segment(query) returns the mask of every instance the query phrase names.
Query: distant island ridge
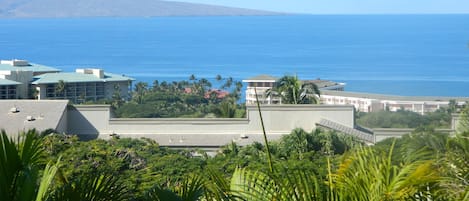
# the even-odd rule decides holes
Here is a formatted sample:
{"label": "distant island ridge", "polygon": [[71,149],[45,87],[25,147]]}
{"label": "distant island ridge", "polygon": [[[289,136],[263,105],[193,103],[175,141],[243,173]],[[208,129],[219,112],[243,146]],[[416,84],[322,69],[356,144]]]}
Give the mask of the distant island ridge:
{"label": "distant island ridge", "polygon": [[279,15],[283,13],[239,8],[191,3],[156,0],[64,0],[0,0],[0,18],[67,18],[90,17],[146,17],[169,16],[245,16],[268,15]]}

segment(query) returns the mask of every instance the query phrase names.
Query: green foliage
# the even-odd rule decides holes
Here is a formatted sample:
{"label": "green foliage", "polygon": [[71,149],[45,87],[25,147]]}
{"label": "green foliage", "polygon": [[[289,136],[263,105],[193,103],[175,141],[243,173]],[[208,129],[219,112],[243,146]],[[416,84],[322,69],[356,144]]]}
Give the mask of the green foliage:
{"label": "green foliage", "polygon": [[353,138],[348,138],[338,133],[316,130],[309,132],[296,128],[292,133],[270,143],[269,151],[272,155],[274,165],[273,172],[268,168],[266,147],[262,144],[256,143],[242,147],[233,142],[224,148],[214,158],[194,157],[191,150],[172,150],[160,147],[156,142],[148,139],[119,139],[82,141],[66,135],[52,134],[42,137],[34,131],[29,131],[14,140],[9,138],[4,131],[0,136],[0,200],[218,200],[467,200],[469,193],[469,140],[467,133],[459,133],[454,137],[426,130],[421,130],[402,137],[381,142],[371,147],[365,147]]}
{"label": "green foliage", "polygon": [[356,121],[359,125],[370,128],[410,128],[427,127],[429,126],[433,128],[449,128],[451,123],[451,113],[441,110],[423,115],[414,112],[401,110],[394,112],[386,111],[382,111],[366,113],[360,113]]}
{"label": "green foliage", "polygon": [[267,91],[267,96],[280,96],[282,103],[287,104],[319,104],[319,100],[320,92],[317,86],[313,83],[303,83],[295,76],[290,76],[286,75],[277,80],[277,85],[271,90]]}
{"label": "green foliage", "polygon": [[57,164],[48,163],[41,176],[40,177],[39,170],[44,163],[44,152],[42,148],[42,141],[35,129],[20,133],[16,139],[9,138],[3,129],[0,135],[0,200],[23,200],[27,201],[32,200],[44,200],[47,198],[52,178],[54,177],[57,168]]}
{"label": "green foliage", "polygon": [[324,184],[321,184],[314,174],[310,171],[282,169],[279,171],[272,173],[265,173],[261,171],[252,171],[245,169],[238,169],[233,174],[231,181],[231,190],[243,200],[257,200],[261,201],[264,200],[268,201],[273,200],[290,200],[294,201],[298,200],[323,200],[324,197],[322,189]]}
{"label": "green foliage", "polygon": [[408,200],[422,195],[426,198],[435,189],[429,189],[429,184],[437,182],[440,178],[437,171],[434,171],[434,161],[430,160],[418,160],[406,163],[402,163],[396,164],[393,160],[394,148],[393,144],[387,152],[376,150],[372,148],[361,148],[353,152],[349,155],[345,157],[335,175],[335,186],[336,192],[342,200]]}
{"label": "green foliage", "polygon": [[[120,96],[114,96],[111,104],[114,109],[115,116],[127,118],[161,118],[184,117],[209,117],[213,116],[226,118],[243,117],[245,114],[241,105],[237,103],[241,96],[242,82],[234,81],[231,77],[225,79],[219,76],[217,80],[220,81],[225,80],[225,84],[219,84],[221,88],[227,91],[211,90],[212,84],[208,80],[203,78],[199,79],[192,75],[188,81],[185,80],[177,82],[176,81],[170,82],[154,80],[152,88],[146,83],[140,82],[135,85],[135,89],[132,96],[132,100],[126,103],[121,102]],[[223,93],[229,92],[228,95]]]}
{"label": "green foliage", "polygon": [[85,174],[78,177],[72,182],[67,182],[56,189],[52,194],[48,200],[53,201],[80,201],[84,200],[103,201],[124,200],[128,198],[126,187],[119,182],[119,178],[112,175],[103,175]]}
{"label": "green foliage", "polygon": [[469,105],[465,104],[467,105],[462,109],[460,113],[459,122],[456,128],[458,133],[469,133]]}
{"label": "green foliage", "polygon": [[[118,186],[122,183],[129,191],[128,194],[134,197],[138,197],[142,196],[144,192],[152,187],[156,184],[174,183],[182,180],[187,173],[199,172],[205,163],[203,158],[193,157],[189,151],[179,150],[171,150],[159,147],[157,143],[152,140],[146,139],[128,139],[130,138],[105,140],[79,141],[74,137],[68,137],[64,135],[55,134],[46,136],[44,140],[46,142],[45,147],[50,156],[50,160],[55,160],[57,155],[61,155],[63,162],[60,167],[65,178],[81,178],[87,175],[105,175],[104,181],[113,182]],[[119,182],[107,180],[108,175],[119,175]],[[94,177],[84,181],[80,180],[74,183],[69,184],[75,186],[84,182],[89,182],[90,179],[97,179]],[[63,190],[66,192],[75,190],[71,187]],[[74,189],[78,192],[82,192],[84,189]]]}

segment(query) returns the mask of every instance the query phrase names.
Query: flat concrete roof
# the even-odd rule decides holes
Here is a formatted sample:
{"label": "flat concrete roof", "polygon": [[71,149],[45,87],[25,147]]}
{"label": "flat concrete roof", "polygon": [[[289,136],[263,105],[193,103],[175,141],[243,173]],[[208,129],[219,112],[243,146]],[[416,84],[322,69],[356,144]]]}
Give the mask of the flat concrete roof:
{"label": "flat concrete roof", "polygon": [[403,101],[444,101],[455,100],[459,102],[469,101],[469,97],[456,97],[434,96],[401,96],[393,95],[377,94],[369,93],[353,92],[345,91],[325,90],[321,90],[321,95],[325,95],[340,96],[348,97],[363,98],[381,100]]}
{"label": "flat concrete roof", "polygon": [[[301,82],[306,83],[313,83],[317,85],[319,87],[317,88],[321,88],[339,85],[345,85],[344,83],[340,83],[328,80],[314,79],[316,80],[300,80]],[[276,82],[279,78],[274,77],[269,75],[257,75],[259,76],[252,77],[245,80],[242,81],[244,82]]]}
{"label": "flat concrete roof", "polygon": [[[9,134],[14,135],[21,131],[34,128],[37,130],[42,131],[48,129],[56,129],[58,126],[60,121],[65,113],[68,100],[16,100],[0,100],[0,129],[4,129]],[[16,108],[18,112],[11,112],[12,108]],[[28,116],[32,117],[35,120],[28,121]]]}
{"label": "flat concrete roof", "polygon": [[246,79],[247,80],[243,80],[243,82],[249,82],[264,81],[268,81],[275,82],[278,78],[268,75],[263,74],[265,75],[260,75]]}

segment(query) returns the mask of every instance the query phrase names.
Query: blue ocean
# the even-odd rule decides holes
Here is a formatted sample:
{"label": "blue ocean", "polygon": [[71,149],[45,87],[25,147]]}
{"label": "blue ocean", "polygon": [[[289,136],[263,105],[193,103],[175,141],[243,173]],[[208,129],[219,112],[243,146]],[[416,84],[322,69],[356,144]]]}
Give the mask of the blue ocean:
{"label": "blue ocean", "polygon": [[218,74],[240,80],[261,74],[280,76],[285,74],[296,75],[302,79],[327,79],[347,83],[346,90],[351,91],[418,96],[469,96],[469,15],[287,15],[283,16],[241,16],[187,17],[123,18],[34,19],[0,19],[0,59],[25,59],[31,62],[56,67],[68,72],[80,67],[97,67],[109,72],[128,75],[142,81],[187,79],[192,73],[198,77],[213,78]]}

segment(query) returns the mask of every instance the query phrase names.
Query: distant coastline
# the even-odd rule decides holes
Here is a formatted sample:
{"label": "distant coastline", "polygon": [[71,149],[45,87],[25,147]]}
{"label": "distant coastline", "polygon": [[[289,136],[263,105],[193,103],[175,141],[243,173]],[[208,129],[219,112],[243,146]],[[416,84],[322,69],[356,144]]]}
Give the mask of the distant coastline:
{"label": "distant coastline", "polygon": [[170,16],[251,16],[274,15],[284,15],[284,13],[249,9],[238,8],[201,4],[156,0],[135,0],[131,1],[123,0],[104,0],[100,1],[88,0],[25,0],[20,2],[8,1],[0,1],[0,19],[5,18],[77,18],[100,17],[147,17]]}

